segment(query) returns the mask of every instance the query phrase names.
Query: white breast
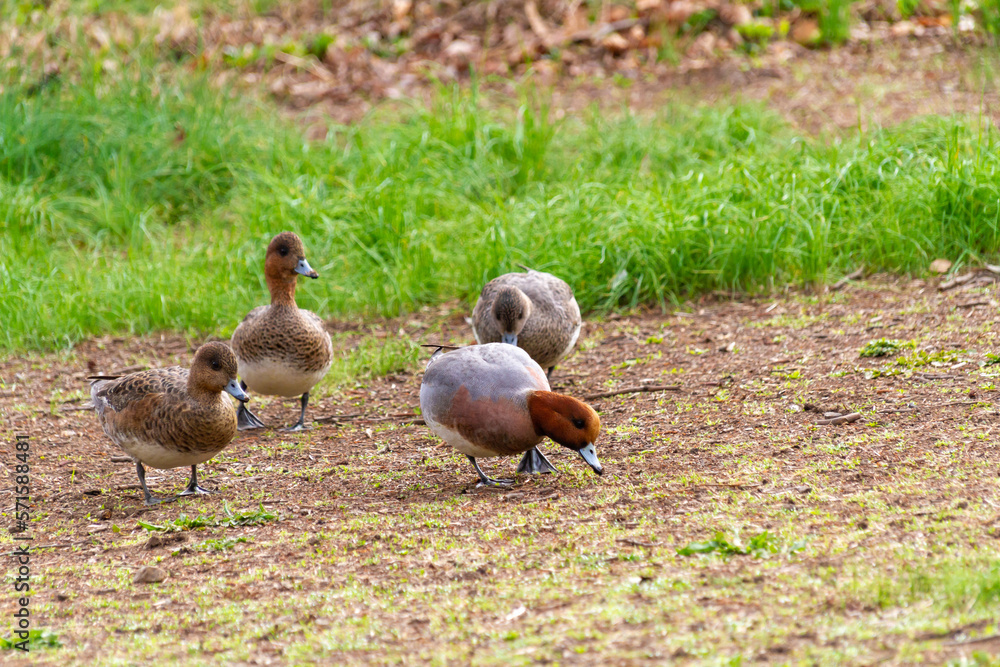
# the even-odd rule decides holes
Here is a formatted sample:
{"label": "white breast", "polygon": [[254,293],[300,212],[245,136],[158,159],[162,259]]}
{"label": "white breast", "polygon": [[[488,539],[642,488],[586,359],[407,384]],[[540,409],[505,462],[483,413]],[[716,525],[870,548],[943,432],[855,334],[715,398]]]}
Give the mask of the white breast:
{"label": "white breast", "polygon": [[132,438],[115,438],[114,441],[126,452],[140,461],[147,466],[159,469],[166,469],[196,465],[208,460],[219,452],[182,452],[165,448],[158,443],[150,441]]}
{"label": "white breast", "polygon": [[238,370],[240,377],[246,384],[251,392],[265,395],[287,397],[298,397],[311,389],[323,378],[330,365],[313,372],[305,373],[283,362],[266,359],[261,361],[253,362],[240,361]]}

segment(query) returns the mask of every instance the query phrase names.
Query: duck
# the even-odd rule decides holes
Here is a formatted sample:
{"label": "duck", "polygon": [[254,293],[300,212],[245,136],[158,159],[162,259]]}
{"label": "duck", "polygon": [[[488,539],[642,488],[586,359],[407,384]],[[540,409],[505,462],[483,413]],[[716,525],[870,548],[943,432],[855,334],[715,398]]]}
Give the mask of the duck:
{"label": "duck", "polygon": [[520,346],[541,366],[547,369],[546,377],[550,378],[556,364],[571,352],[580,334],[582,321],[579,307],[569,284],[554,275],[525,268],[525,273],[508,273],[489,281],[483,288],[474,308],[472,319],[473,333],[478,344],[500,342]]}
{"label": "duck", "polygon": [[524,453],[517,469],[518,473],[549,473],[558,471],[536,447],[546,437],[577,453],[600,476],[604,471],[596,455],[595,443],[600,431],[600,418],[593,408],[578,399],[552,391],[542,367],[522,348],[504,343],[487,343],[451,350],[438,349],[429,360],[420,386],[420,405],[422,414],[431,431],[470,460],[482,485],[491,486],[512,484],[511,480],[492,479],[484,473],[477,462],[479,458],[509,456]]}
{"label": "duck", "polygon": [[[300,274],[316,280],[320,276],[306,261],[304,245],[298,235],[288,231],[277,234],[269,243],[265,258],[265,277],[271,297],[271,305],[256,307],[244,318],[233,333],[231,343],[237,358],[242,389],[260,394],[284,397],[300,396],[301,410],[298,422],[285,431],[301,431],[306,429],[305,416],[311,390],[325,375],[331,366],[333,355],[332,340],[321,319],[310,311],[298,308],[295,301],[296,280]],[[264,427],[263,423],[242,403],[238,411],[238,426],[241,430]]]}
{"label": "duck", "polygon": [[[182,496],[211,493],[199,485],[196,466],[212,458],[229,445],[237,432],[236,408],[223,391],[244,402],[250,399],[237,381],[237,359],[230,347],[222,342],[210,342],[197,349],[191,368],[175,367],[148,370],[121,376],[102,375],[89,377],[91,396],[98,419],[106,435],[134,460],[146,506],[174,500]],[[146,483],[144,465],[163,470],[190,465],[191,475],[187,487],[176,497],[157,498],[152,496]]]}

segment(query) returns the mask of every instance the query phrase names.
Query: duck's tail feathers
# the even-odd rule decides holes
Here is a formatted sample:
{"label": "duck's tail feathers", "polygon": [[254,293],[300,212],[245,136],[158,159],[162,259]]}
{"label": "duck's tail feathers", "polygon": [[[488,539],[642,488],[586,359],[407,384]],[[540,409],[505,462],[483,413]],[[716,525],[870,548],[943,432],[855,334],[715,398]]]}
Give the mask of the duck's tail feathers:
{"label": "duck's tail feathers", "polygon": [[86,379],[94,381],[107,380],[115,380],[123,376],[117,375],[95,375],[93,376],[87,376]]}
{"label": "duck's tail feathers", "polygon": [[525,271],[530,272],[534,270],[522,264],[514,264]]}
{"label": "duck's tail feathers", "polygon": [[429,364],[433,361],[446,350],[454,350],[461,349],[461,346],[456,346],[441,344],[421,344],[420,347],[435,348],[435,350],[432,354],[427,363]]}

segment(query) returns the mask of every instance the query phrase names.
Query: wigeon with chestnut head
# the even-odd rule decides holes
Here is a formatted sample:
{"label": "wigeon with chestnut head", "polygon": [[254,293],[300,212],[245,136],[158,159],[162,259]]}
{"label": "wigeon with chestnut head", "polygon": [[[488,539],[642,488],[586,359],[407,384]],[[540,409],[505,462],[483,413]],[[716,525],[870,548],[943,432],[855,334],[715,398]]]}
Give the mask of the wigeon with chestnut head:
{"label": "wigeon with chestnut head", "polygon": [[600,418],[590,406],[570,396],[552,392],[543,369],[522,348],[502,343],[489,343],[461,348],[447,353],[436,352],[429,362],[421,384],[420,403],[425,422],[435,434],[470,459],[483,485],[510,484],[508,480],[495,480],[485,475],[477,463],[478,458],[524,454],[516,472],[524,473],[557,472],[536,447],[544,437],[578,453],[597,474],[604,472],[597,458],[594,445],[600,431]]}
{"label": "wigeon with chestnut head", "polygon": [[[259,394],[287,397],[301,396],[301,410],[298,422],[286,431],[306,430],[305,415],[310,390],[324,377],[332,362],[333,352],[331,339],[321,319],[312,312],[298,308],[295,301],[296,280],[299,274],[316,279],[319,275],[307,262],[302,240],[293,232],[282,232],[274,237],[267,248],[265,263],[265,275],[271,298],[271,305],[254,308],[233,332],[232,347],[236,354],[243,388]],[[240,429],[259,428],[265,425],[242,404],[238,416]]]}

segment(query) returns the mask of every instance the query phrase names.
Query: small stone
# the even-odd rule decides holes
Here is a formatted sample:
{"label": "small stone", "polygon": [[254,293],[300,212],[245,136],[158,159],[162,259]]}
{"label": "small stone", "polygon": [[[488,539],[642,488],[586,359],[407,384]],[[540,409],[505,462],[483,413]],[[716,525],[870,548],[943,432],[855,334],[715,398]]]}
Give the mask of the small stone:
{"label": "small stone", "polygon": [[612,32],[606,36],[601,40],[601,45],[611,53],[618,54],[622,53],[629,48],[629,43],[623,36],[616,32]]}
{"label": "small stone", "polygon": [[916,30],[916,25],[910,21],[905,20],[894,23],[890,29],[893,36],[898,37],[904,37],[913,34]]}
{"label": "small stone", "polygon": [[952,266],[952,262],[946,259],[939,258],[935,260],[930,264],[929,269],[931,272],[939,274],[944,274],[948,272]]}
{"label": "small stone", "polygon": [[667,22],[674,25],[678,25],[682,24],[699,9],[694,3],[688,0],[676,0],[670,4],[666,14],[666,18]]}
{"label": "small stone", "polygon": [[394,21],[400,21],[409,15],[413,5],[412,0],[393,0],[392,5],[392,10]]}
{"label": "small stone", "polygon": [[314,546],[320,543],[322,539],[317,536],[312,536],[307,540],[307,544]]}
{"label": "small stone", "polygon": [[838,412],[823,412],[824,418],[831,419],[843,416],[842,413]]}
{"label": "small stone", "polygon": [[799,493],[802,494],[806,494],[812,491],[811,487],[807,485],[802,485],[804,486],[797,486],[795,490]]}
{"label": "small stone", "polygon": [[444,50],[444,55],[449,64],[459,68],[467,67],[478,55],[478,47],[471,42],[461,39],[457,39],[449,44]]}
{"label": "small stone", "polygon": [[749,6],[742,4],[734,4],[724,3],[719,7],[718,12],[719,18],[725,23],[729,25],[743,25],[752,22],[752,16]]}
{"label": "small stone", "polygon": [[157,566],[144,566],[138,570],[133,581],[136,583],[158,583],[164,581],[167,577],[167,573],[164,569]]}
{"label": "small stone", "polygon": [[702,32],[692,43],[686,51],[686,55],[691,58],[700,59],[708,59],[713,57],[717,39],[713,33],[709,32]]}
{"label": "small stone", "polygon": [[155,534],[150,537],[144,547],[149,550],[176,543],[182,542],[186,540],[186,536],[181,533],[169,533],[165,534]]}
{"label": "small stone", "polygon": [[818,22],[812,19],[801,19],[795,23],[790,32],[790,36],[793,41],[804,46],[811,46],[816,44],[821,40],[822,34],[818,26]]}

